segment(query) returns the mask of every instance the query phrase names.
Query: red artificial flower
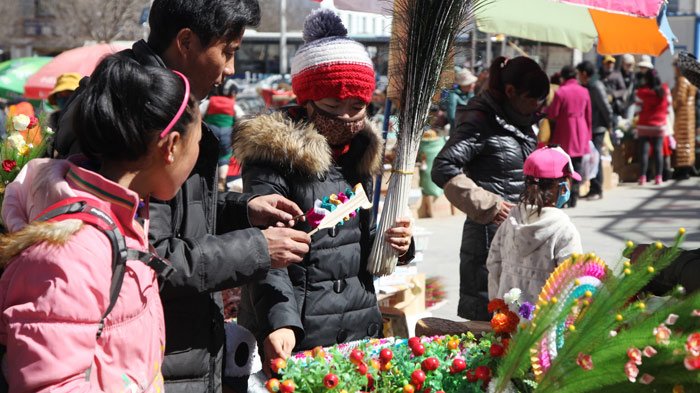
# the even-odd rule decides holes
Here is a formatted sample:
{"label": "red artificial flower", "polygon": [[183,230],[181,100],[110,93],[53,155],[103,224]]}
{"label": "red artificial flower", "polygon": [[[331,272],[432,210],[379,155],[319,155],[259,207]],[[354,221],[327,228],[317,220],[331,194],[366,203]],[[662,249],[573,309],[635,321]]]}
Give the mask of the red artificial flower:
{"label": "red artificial flower", "polygon": [[425,352],[425,347],[421,342],[413,347],[412,346],[412,351],[415,356],[422,356]]}
{"label": "red artificial flower", "polygon": [[689,335],[686,342],[686,348],[687,352],[693,356],[700,356],[700,333],[695,332]]}
{"label": "red artificial flower", "polygon": [[5,172],[9,172],[13,170],[17,165],[16,161],[12,160],[4,160],[2,163],[2,168]]}
{"label": "red artificial flower", "polygon": [[493,313],[497,311],[502,310],[504,311],[508,309],[508,308],[505,302],[501,299],[492,299],[488,304],[487,309],[489,313]]}
{"label": "red artificial flower", "polygon": [[30,121],[27,127],[29,129],[31,129],[35,127],[38,123],[38,118],[37,118],[34,116],[30,116]]}
{"label": "red artificial flower", "polygon": [[520,319],[517,314],[509,310],[504,311],[495,313],[491,321],[491,325],[495,333],[506,334],[514,333],[517,329]]}
{"label": "red artificial flower", "polygon": [[468,382],[476,382],[478,379],[475,373],[475,370],[473,369],[468,369],[466,372],[466,378]]}
{"label": "red artificial flower", "polygon": [[489,381],[491,377],[491,371],[489,367],[485,366],[478,366],[475,371],[475,375],[477,379],[484,381]]}
{"label": "red artificial flower", "polygon": [[413,385],[420,386],[424,382],[426,378],[426,375],[422,370],[418,369],[414,371],[413,371],[411,375],[411,382]]}
{"label": "red artificial flower", "polygon": [[438,359],[434,357],[429,357],[422,361],[422,367],[424,371],[433,371],[437,369],[438,369],[439,365],[440,364]]}
{"label": "red artificial flower", "polygon": [[286,362],[284,359],[280,358],[275,358],[270,361],[270,367],[273,373],[278,374],[280,370],[286,368]]}
{"label": "red artificial flower", "polygon": [[380,360],[385,363],[391,361],[393,357],[393,353],[391,349],[387,348],[385,348],[381,350],[380,355]]}
{"label": "red artificial flower", "polygon": [[274,378],[272,378],[266,382],[265,386],[270,393],[275,393],[279,391],[280,389],[280,383],[278,379]]}
{"label": "red artificial flower", "polygon": [[593,363],[592,358],[589,354],[579,353],[577,357],[576,363],[582,368],[587,371],[588,371],[592,370],[594,366]]}
{"label": "red artificial flower", "polygon": [[466,368],[466,363],[464,359],[459,358],[455,358],[452,363],[450,367],[450,373],[455,374],[465,370]]}
{"label": "red artificial flower", "polygon": [[700,356],[696,356],[688,355],[684,360],[684,364],[686,368],[690,371],[693,371],[700,370]]}
{"label": "red artificial flower", "polygon": [[294,392],[296,387],[293,381],[291,380],[286,380],[281,383],[280,388],[280,392],[283,393],[292,393]]}
{"label": "red artificial flower", "polygon": [[361,350],[357,349],[353,349],[351,352],[349,357],[351,362],[356,365],[358,365],[362,363],[364,359],[364,354]]}
{"label": "red artificial flower", "polygon": [[361,362],[361,363],[357,365],[357,372],[361,375],[366,375],[368,371],[368,367],[365,362]]}
{"label": "red artificial flower", "polygon": [[329,373],[324,377],[323,382],[324,386],[328,389],[332,389],[336,387],[339,383],[339,379],[338,376],[332,373]]}
{"label": "red artificial flower", "polygon": [[416,336],[412,337],[408,340],[408,347],[411,349],[413,349],[415,345],[421,344],[421,340],[420,337],[414,337]]}
{"label": "red artificial flower", "polygon": [[493,342],[490,348],[490,355],[495,358],[500,357],[504,354],[505,348],[504,350],[504,346],[501,345]]}
{"label": "red artificial flower", "polygon": [[625,364],[624,369],[625,373],[627,376],[630,382],[636,382],[636,379],[639,373],[639,370],[637,366],[633,360],[630,360]]}
{"label": "red artificial flower", "polygon": [[653,329],[653,334],[655,335],[657,344],[668,345],[670,341],[671,331],[663,322],[659,326]]}
{"label": "red artificial flower", "polygon": [[627,352],[628,358],[632,361],[637,365],[641,365],[642,363],[642,352],[638,349],[634,347],[630,347]]}

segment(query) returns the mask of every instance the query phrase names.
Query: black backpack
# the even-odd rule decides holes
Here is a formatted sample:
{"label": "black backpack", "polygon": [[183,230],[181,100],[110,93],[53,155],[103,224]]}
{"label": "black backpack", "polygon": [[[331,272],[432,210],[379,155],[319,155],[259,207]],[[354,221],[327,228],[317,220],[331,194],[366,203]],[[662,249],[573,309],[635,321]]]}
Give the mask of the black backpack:
{"label": "black backpack", "polygon": [[[110,212],[106,212],[97,207],[94,200],[86,198],[68,198],[50,206],[41,213],[34,221],[61,221],[71,219],[79,219],[101,231],[109,240],[112,251],[112,275],[110,287],[110,303],[101,317],[96,334],[96,339],[100,338],[104,328],[104,321],[115,305],[121,289],[125,273],[127,260],[139,260],[154,270],[160,279],[161,283],[169,277],[175,270],[168,261],[159,257],[154,253],[127,248],[124,236],[118,222]],[[8,386],[3,375],[0,371],[0,392],[8,392]],[[0,345],[0,360],[5,356],[5,347]]]}

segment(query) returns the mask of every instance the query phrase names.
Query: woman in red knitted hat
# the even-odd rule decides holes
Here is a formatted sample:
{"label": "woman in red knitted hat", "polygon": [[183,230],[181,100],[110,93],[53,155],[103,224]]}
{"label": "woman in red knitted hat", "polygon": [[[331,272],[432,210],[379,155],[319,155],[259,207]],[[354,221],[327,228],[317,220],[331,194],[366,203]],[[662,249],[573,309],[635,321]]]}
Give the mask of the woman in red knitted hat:
{"label": "woman in red knitted hat", "polygon": [[[329,195],[341,193],[359,183],[370,193],[373,176],[381,171],[382,147],[379,137],[368,125],[366,109],[375,87],[375,77],[373,65],[364,47],[359,43],[346,37],[347,32],[336,14],[329,10],[319,10],[307,19],[304,29],[305,44],[300,48],[292,61],[292,86],[299,106],[287,108],[282,112],[259,117],[242,123],[235,135],[234,148],[243,168],[244,191],[262,194],[278,193],[294,201],[305,211],[313,210],[315,201]],[[340,226],[320,231],[312,237],[310,249],[303,262],[295,266],[269,273],[265,279],[244,288],[238,322],[252,331],[260,342],[267,360],[288,356],[292,350],[302,350],[371,337],[379,337],[382,333],[382,322],[371,275],[365,270],[374,236],[374,222],[370,211],[362,211]],[[410,221],[402,218],[388,233],[388,241],[404,260],[412,258]],[[296,229],[311,230],[309,222],[299,222]]]}

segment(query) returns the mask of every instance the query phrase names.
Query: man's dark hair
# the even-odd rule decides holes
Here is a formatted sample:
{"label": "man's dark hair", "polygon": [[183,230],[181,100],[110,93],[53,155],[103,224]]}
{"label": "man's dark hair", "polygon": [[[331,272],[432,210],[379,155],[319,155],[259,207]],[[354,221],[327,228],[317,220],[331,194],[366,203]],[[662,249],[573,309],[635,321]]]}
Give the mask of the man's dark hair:
{"label": "man's dark hair", "polygon": [[[120,53],[105,57],[93,72],[88,84],[76,101],[77,108],[73,121],[73,126],[81,146],[83,152],[91,158],[101,161],[107,160],[118,161],[133,161],[145,156],[150,145],[173,118],[182,104],[185,92],[185,85],[182,78],[166,68],[145,66]],[[197,102],[189,95],[187,108],[172,129],[184,134],[188,127],[195,119]]]}
{"label": "man's dark hair", "polygon": [[576,70],[573,66],[569,65],[565,65],[567,66],[562,67],[560,74],[562,78],[565,82],[567,80],[574,79],[576,76]]}
{"label": "man's dark hair", "polygon": [[180,30],[187,28],[191,29],[199,38],[203,46],[208,46],[213,40],[222,38],[228,41],[232,41],[243,34],[246,26],[257,26],[260,21],[260,7],[257,0],[155,0],[151,7],[149,16],[150,32],[148,39],[149,46],[159,55],[163,53],[175,38]]}
{"label": "man's dark hair", "polygon": [[593,76],[595,73],[595,67],[592,62],[588,61],[583,61],[576,66],[576,69],[580,72],[584,73],[589,77]]}

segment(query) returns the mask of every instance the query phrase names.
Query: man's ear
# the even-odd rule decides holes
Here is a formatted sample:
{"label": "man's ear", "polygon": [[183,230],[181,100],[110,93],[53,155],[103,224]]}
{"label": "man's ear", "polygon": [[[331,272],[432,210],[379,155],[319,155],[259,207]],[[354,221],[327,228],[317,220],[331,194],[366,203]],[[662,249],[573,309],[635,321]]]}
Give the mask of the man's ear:
{"label": "man's ear", "polygon": [[179,53],[186,59],[187,55],[192,48],[196,37],[195,33],[189,28],[182,28],[177,34],[175,40],[176,47]]}
{"label": "man's ear", "polygon": [[512,98],[516,96],[517,92],[516,93],[516,88],[511,84],[506,84],[505,87],[505,94],[508,98]]}

